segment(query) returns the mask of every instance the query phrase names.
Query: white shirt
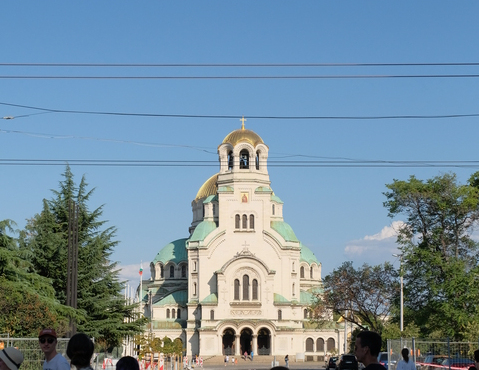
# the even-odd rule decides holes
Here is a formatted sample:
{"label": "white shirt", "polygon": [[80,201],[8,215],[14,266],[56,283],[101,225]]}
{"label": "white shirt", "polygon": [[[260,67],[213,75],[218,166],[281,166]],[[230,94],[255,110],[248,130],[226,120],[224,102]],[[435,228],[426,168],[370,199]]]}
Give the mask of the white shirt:
{"label": "white shirt", "polygon": [[406,363],[403,359],[398,362],[396,370],[416,370],[415,364],[411,358],[408,359],[410,360]]}
{"label": "white shirt", "polygon": [[43,366],[43,370],[70,370],[70,365],[68,361],[59,353],[57,353],[57,354],[54,358],[49,361],[44,360]]}

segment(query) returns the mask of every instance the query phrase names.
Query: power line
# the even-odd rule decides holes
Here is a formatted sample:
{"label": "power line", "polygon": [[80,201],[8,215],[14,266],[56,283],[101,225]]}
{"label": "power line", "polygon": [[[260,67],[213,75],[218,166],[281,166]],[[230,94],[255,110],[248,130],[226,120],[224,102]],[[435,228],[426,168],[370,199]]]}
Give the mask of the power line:
{"label": "power line", "polygon": [[82,80],[306,80],[335,79],[390,79],[435,78],[478,78],[479,74],[423,74],[397,75],[380,74],[376,75],[282,75],[262,76],[258,75],[244,76],[158,76],[78,76],[72,75],[68,76],[42,75],[0,75],[0,79],[52,79],[61,80],[65,79]]}
{"label": "power line", "polygon": [[[369,160],[371,161],[357,160],[343,161],[339,160],[335,161],[326,160],[316,161],[269,161],[268,162],[268,167],[284,167],[307,168],[479,168],[479,161],[471,160],[464,160],[454,161],[450,160],[440,161],[427,161],[421,160],[399,161]],[[0,159],[0,166],[63,166],[67,164],[71,166],[89,166],[112,167],[218,167],[218,161],[195,161],[187,160],[183,161],[173,160],[109,160],[69,159]]]}
{"label": "power line", "polygon": [[273,67],[300,68],[323,67],[406,67],[439,66],[479,66],[479,62],[447,62],[443,63],[427,62],[425,63],[0,63],[0,67],[89,67],[112,68],[120,67],[127,68],[168,68],[172,67],[179,68],[217,68],[221,67],[228,68],[260,68],[264,67],[268,68]]}
{"label": "power line", "polygon": [[[434,115],[401,115],[365,116],[271,116],[245,115],[249,118],[254,119],[297,120],[379,120],[402,119],[439,119],[456,118],[479,117],[479,113],[472,113],[468,114],[456,114]],[[132,116],[141,117],[154,117],[177,118],[197,118],[220,119],[238,119],[243,115],[206,115],[170,114],[148,113],[137,113],[119,112],[97,111],[69,110],[47,108],[1,102],[0,105],[37,110],[43,111],[45,113],[83,114],[94,115]],[[31,115],[13,116],[9,115],[2,118],[7,120],[23,117],[27,117]]]}

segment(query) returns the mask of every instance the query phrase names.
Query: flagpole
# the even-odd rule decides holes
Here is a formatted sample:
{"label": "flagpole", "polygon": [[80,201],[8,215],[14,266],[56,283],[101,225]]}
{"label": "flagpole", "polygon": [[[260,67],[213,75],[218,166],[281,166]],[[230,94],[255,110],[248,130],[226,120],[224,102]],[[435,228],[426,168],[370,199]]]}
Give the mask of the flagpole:
{"label": "flagpole", "polygon": [[143,275],[142,262],[140,265],[139,276],[140,274],[140,287],[139,296],[139,300],[140,306],[139,304],[140,310],[140,314],[143,315],[142,300],[142,273]]}

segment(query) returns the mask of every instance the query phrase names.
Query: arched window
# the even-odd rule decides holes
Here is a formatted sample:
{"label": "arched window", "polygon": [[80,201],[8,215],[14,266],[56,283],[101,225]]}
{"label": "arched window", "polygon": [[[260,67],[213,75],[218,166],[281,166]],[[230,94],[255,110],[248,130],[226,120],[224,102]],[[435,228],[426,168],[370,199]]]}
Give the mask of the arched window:
{"label": "arched window", "polygon": [[181,275],[182,273],[182,278],[186,278],[186,265],[182,265],[181,271],[182,269]]}
{"label": "arched window", "polygon": [[318,338],[316,342],[316,352],[324,352],[324,339],[320,338]]}
{"label": "arched window", "polygon": [[175,309],[172,309],[172,317],[173,319],[177,316],[176,315]]}
{"label": "arched window", "polygon": [[170,278],[174,278],[174,266],[170,266]]}
{"label": "arched window", "polygon": [[300,271],[300,278],[304,278],[305,273],[304,268],[304,266],[301,266]]}
{"label": "arched window", "polygon": [[241,215],[237,214],[235,216],[235,228],[238,229],[240,228],[240,216]]}
{"label": "arched window", "polygon": [[295,262],[292,262],[292,271],[295,272]]}
{"label": "arched window", "polygon": [[278,320],[282,320],[282,311],[280,310],[278,310]]}
{"label": "arched window", "polygon": [[210,320],[214,320],[214,310],[210,310]]}
{"label": "arched window", "polygon": [[256,170],[259,170],[259,152],[260,151],[256,152],[255,165],[256,163]]}
{"label": "arched window", "polygon": [[164,269],[163,265],[160,265],[160,278],[164,278]]}
{"label": "arched window", "polygon": [[192,262],[194,263],[194,270],[196,273],[197,268],[196,270],[197,265],[196,261]]}
{"label": "arched window", "polygon": [[231,170],[233,169],[234,163],[234,159],[233,152],[230,151],[228,154],[228,169]]}
{"label": "arched window", "polygon": [[181,311],[178,307],[177,312],[177,318],[180,319],[181,317]]}
{"label": "arched window", "polygon": [[216,205],[214,204],[212,205],[213,211],[213,216],[215,216],[216,210]]}
{"label": "arched window", "polygon": [[250,229],[254,229],[255,225],[254,227],[254,216],[252,213],[250,216]]}
{"label": "arched window", "polygon": [[307,338],[306,343],[306,352],[314,352],[314,340],[311,338]]}
{"label": "arched window", "polygon": [[198,284],[194,283],[193,286],[194,291],[193,289],[193,295],[196,296],[197,294],[197,285]]}
{"label": "arched window", "polygon": [[310,270],[310,279],[313,279],[313,267],[311,267]]}
{"label": "arched window", "polygon": [[170,317],[170,309],[167,309],[166,312],[166,318],[169,319]]}
{"label": "arched window", "polygon": [[244,275],[243,278],[243,300],[249,300],[249,277],[248,275]]}
{"label": "arched window", "polygon": [[293,283],[292,286],[292,296],[295,296],[295,283]]}
{"label": "arched window", "polygon": [[254,300],[258,300],[258,281],[255,279],[253,279],[252,284],[252,299]]}
{"label": "arched window", "polygon": [[234,284],[234,300],[239,300],[240,298],[239,289],[240,291],[240,283],[238,279],[235,279]]}
{"label": "arched window", "polygon": [[304,319],[307,319],[308,317],[308,310],[306,309],[304,309]]}
{"label": "arched window", "polygon": [[247,229],[247,215],[243,215],[242,218],[242,229]]}
{"label": "arched window", "polygon": [[275,206],[273,203],[272,208],[272,215],[275,215]]}
{"label": "arched window", "polygon": [[335,348],[335,342],[334,338],[329,338],[327,341],[327,351],[330,352],[334,350]]}
{"label": "arched window", "polygon": [[244,149],[240,151],[240,169],[249,169],[249,154],[248,150]]}

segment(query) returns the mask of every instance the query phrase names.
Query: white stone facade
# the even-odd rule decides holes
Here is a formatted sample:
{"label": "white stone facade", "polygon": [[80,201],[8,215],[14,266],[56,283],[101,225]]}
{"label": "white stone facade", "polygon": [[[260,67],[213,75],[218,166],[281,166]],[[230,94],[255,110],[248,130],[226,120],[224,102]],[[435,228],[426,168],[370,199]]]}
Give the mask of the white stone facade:
{"label": "white stone facade", "polygon": [[257,134],[243,127],[229,134],[218,148],[220,171],[204,183],[192,204],[193,217],[189,236],[169,244],[160,251],[150,266],[152,279],[143,283],[144,314],[151,318],[151,332],[157,337],[181,338],[188,356],[196,355],[207,356],[230,354],[236,356],[253,351],[255,355],[294,356],[298,353],[305,353],[307,359],[319,360],[328,351],[342,352],[343,342],[341,327],[331,321],[330,329],[314,329],[309,320],[309,306],[314,293],[321,288],[321,265],[312,252],[297,239],[292,229],[283,219],[283,203],[272,191],[267,168],[268,148]]}

